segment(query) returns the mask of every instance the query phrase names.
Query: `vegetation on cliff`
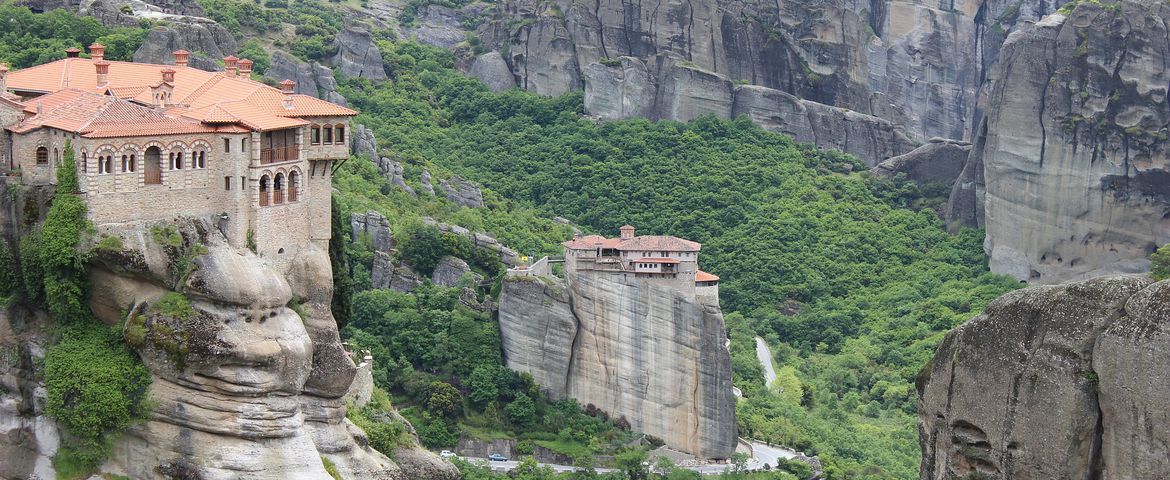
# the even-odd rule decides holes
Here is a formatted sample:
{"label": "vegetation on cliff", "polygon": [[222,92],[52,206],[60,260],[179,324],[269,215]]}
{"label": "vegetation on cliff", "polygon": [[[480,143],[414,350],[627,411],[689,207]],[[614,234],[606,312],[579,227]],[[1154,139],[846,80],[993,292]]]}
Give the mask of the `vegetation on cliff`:
{"label": "vegetation on cliff", "polygon": [[[724,307],[733,328],[733,361],[737,382],[748,398],[739,407],[741,431],[756,438],[787,443],[825,460],[828,478],[906,478],[916,472],[917,452],[913,422],[913,378],[945,331],[975,314],[990,299],[1016,286],[1015,282],[987,273],[978,230],[948,236],[934,211],[912,209],[921,193],[912,185],[869,177],[854,158],[795,144],[787,137],[762,131],[746,120],[701,119],[687,124],[633,120],[600,124],[582,117],[579,93],[548,99],[515,90],[493,95],[484,85],[455,73],[450,53],[414,44],[380,42],[393,83],[380,85],[350,78],[341,89],[364,114],[359,117],[405,166],[408,184],[424,168],[450,171],[482,183],[513,212],[567,217],[593,230],[613,235],[624,222],[638,226],[640,232],[678,235],[703,242],[703,267],[721,276]],[[765,391],[751,338],[762,334],[774,347],[788,386],[780,397]],[[523,234],[522,253],[556,253],[559,239]],[[474,229],[484,229],[460,218],[507,214],[489,205],[488,209],[454,209],[447,217]],[[506,222],[486,229],[500,236],[516,234]]]}
{"label": "vegetation on cliff", "polygon": [[87,46],[95,42],[106,45],[105,55],[108,60],[130,60],[145,38],[146,29],[138,27],[121,27],[113,28],[105,26],[93,17],[81,16],[64,9],[51,10],[42,14],[33,13],[29,8],[7,2],[0,4],[0,20],[6,27],[0,31],[0,63],[8,63],[14,68],[24,68],[64,58],[66,48]]}

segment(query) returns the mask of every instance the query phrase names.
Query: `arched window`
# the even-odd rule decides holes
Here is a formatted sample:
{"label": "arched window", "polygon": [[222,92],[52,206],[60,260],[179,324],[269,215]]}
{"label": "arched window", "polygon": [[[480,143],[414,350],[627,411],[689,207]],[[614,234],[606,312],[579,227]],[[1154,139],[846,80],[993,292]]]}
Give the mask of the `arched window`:
{"label": "arched window", "polygon": [[177,152],[172,152],[170,155],[170,170],[178,170],[183,169],[184,165],[184,156],[182,150]]}
{"label": "arched window", "polygon": [[282,204],[284,200],[284,184],[285,178],[283,173],[277,173],[274,179],[273,186],[274,193],[273,198],[273,204]]}
{"label": "arched window", "polygon": [[114,159],[113,155],[108,155],[110,156],[106,156],[105,169],[105,173],[114,173],[114,162],[113,164]]}
{"label": "arched window", "polygon": [[106,174],[113,173],[113,155],[104,155],[98,157],[98,174],[102,175]]}
{"label": "arched window", "polygon": [[48,148],[41,146],[36,149],[36,165],[47,165],[49,160]]}
{"label": "arched window", "polygon": [[321,127],[317,125],[312,125],[311,130],[311,145],[321,145]]}
{"label": "arched window", "polygon": [[136,172],[136,155],[132,153],[129,157],[129,171],[132,172]]}
{"label": "arched window", "polygon": [[267,206],[269,203],[269,188],[270,180],[268,175],[263,175],[260,180],[259,191],[259,206]]}
{"label": "arched window", "polygon": [[83,175],[87,174],[87,152],[82,151],[81,156],[80,170]]}
{"label": "arched window", "polygon": [[333,144],[333,130],[330,125],[323,126],[323,143],[327,145],[329,144]]}
{"label": "arched window", "polygon": [[288,199],[289,203],[297,201],[301,184],[300,175],[298,171],[289,172],[288,183]]}
{"label": "arched window", "polygon": [[130,162],[129,156],[127,154],[123,154],[121,158],[122,162],[121,172],[124,173],[131,171]]}
{"label": "arched window", "polygon": [[61,159],[61,158],[59,150],[60,149],[54,148],[53,152],[54,162],[55,165],[60,165]]}
{"label": "arched window", "polygon": [[334,130],[335,130],[334,139],[336,144],[345,144],[345,125],[337,125]]}
{"label": "arched window", "polygon": [[193,153],[192,158],[193,168],[198,169],[205,169],[205,160],[206,152],[201,150]]}

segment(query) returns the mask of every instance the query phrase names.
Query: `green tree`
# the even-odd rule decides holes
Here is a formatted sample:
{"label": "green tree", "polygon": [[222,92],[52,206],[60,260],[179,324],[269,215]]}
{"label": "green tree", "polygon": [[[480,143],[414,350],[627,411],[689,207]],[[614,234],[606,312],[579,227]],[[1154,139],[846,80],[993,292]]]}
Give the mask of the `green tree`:
{"label": "green tree", "polygon": [[76,163],[70,141],[65,142],[63,161],[56,167],[57,181],[57,190],[41,230],[41,241],[37,247],[39,265],[43,274],[43,287],[49,311],[58,322],[80,322],[90,317],[90,312],[84,301],[85,291],[84,268],[87,257],[78,250],[91,227],[86,217],[87,207],[78,193],[79,187]]}
{"label": "green tree", "polygon": [[617,468],[625,473],[630,480],[639,480],[647,478],[648,474],[648,469],[646,465],[647,455],[645,451],[638,449],[630,449],[617,454],[614,459],[614,463]]}
{"label": "green tree", "polygon": [[1164,280],[1170,277],[1170,243],[1159,248],[1150,256],[1151,268],[1151,274],[1154,279],[1158,281]]}
{"label": "green tree", "polygon": [[535,424],[537,415],[535,403],[526,393],[518,393],[515,398],[505,409],[510,421],[517,425],[526,428],[530,428]]}
{"label": "green tree", "polygon": [[350,227],[344,218],[335,195],[331,195],[331,235],[329,243],[329,254],[332,268],[333,288],[333,295],[331,299],[331,311],[337,324],[338,330],[342,329],[348,324],[351,313],[353,290],[352,292],[351,273],[345,250],[346,243],[350,237]]}
{"label": "green tree", "polygon": [[401,249],[403,259],[419,273],[426,277],[430,276],[441,258],[448,253],[448,249],[445,245],[441,233],[433,226],[424,226],[417,229],[403,242]]}
{"label": "green tree", "polygon": [[18,264],[12,249],[5,238],[0,238],[0,296],[4,296],[13,294],[19,291],[21,286],[21,276],[19,275]]}
{"label": "green tree", "polygon": [[450,418],[456,416],[461,412],[463,399],[462,396],[455,387],[445,382],[432,382],[428,390],[428,396],[426,402],[427,411],[433,415]]}
{"label": "green tree", "polygon": [[469,399],[475,405],[481,408],[494,401],[500,396],[496,367],[489,365],[481,365],[473,370],[468,380],[468,385],[470,389]]}

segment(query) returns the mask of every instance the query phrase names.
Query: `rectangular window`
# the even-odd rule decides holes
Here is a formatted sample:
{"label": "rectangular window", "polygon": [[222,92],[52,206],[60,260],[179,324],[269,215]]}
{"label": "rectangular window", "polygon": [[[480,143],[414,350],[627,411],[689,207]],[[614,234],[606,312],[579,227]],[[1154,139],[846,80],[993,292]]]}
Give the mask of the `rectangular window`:
{"label": "rectangular window", "polygon": [[323,144],[333,144],[333,132],[332,128],[325,127],[324,132],[323,131],[324,137]]}
{"label": "rectangular window", "polygon": [[241,138],[241,142],[240,148],[241,152],[243,152],[247,151],[247,137],[243,138]]}
{"label": "rectangular window", "polygon": [[335,144],[345,144],[345,128],[342,124],[335,127]]}
{"label": "rectangular window", "polygon": [[230,153],[230,139],[225,138],[223,141],[224,143],[224,152],[226,153]]}
{"label": "rectangular window", "polygon": [[241,175],[240,180],[240,189],[245,191],[246,187],[246,177]]}
{"label": "rectangular window", "polygon": [[224,179],[224,183],[225,191],[230,191],[231,189],[231,177],[229,176],[225,176]]}
{"label": "rectangular window", "polygon": [[319,145],[321,142],[321,128],[317,126],[313,126],[311,129],[311,145]]}

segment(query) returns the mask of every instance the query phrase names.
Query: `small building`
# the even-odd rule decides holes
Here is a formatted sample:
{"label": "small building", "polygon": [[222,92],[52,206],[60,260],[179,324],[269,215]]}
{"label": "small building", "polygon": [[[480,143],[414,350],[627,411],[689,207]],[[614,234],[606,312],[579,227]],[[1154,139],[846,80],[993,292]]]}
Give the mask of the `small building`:
{"label": "small building", "polygon": [[232,244],[242,247],[252,244],[261,255],[291,258],[299,247],[313,243],[325,249],[330,235],[331,172],[349,156],[347,133],[353,110],[295,92],[296,84],[288,79],[275,88],[251,79],[251,60],[225,57],[225,72],[208,72],[188,66],[189,52],[174,51],[174,65],[105,61],[103,45],[90,45],[90,58],[81,58],[78,49],[70,48],[63,59],[13,72],[0,64],[0,171],[20,172],[23,185],[53,185],[67,142],[75,155],[81,191],[89,208],[89,217],[95,224],[172,219],[181,216],[212,219]]}
{"label": "small building", "polygon": [[713,298],[717,305],[719,277],[698,269],[698,256],[702,244],[672,236],[652,235],[637,236],[635,227],[626,224],[619,229],[621,235],[617,238],[608,238],[598,235],[578,237],[563,243],[566,273],[574,273],[588,271],[625,275],[674,288],[690,295],[702,294],[708,300]]}

